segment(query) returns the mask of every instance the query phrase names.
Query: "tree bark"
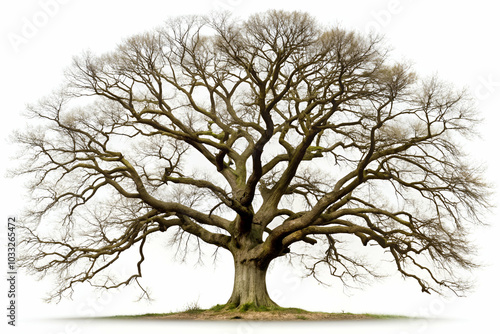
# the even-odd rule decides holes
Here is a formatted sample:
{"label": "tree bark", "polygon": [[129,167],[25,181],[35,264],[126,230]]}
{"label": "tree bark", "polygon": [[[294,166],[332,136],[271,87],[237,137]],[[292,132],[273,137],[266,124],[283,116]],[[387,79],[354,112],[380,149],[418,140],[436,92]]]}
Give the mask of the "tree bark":
{"label": "tree bark", "polygon": [[266,281],[266,276],[268,265],[258,265],[256,261],[250,260],[235,260],[235,273],[233,291],[227,305],[237,306],[236,307],[246,304],[251,304],[257,307],[266,306],[264,307],[278,306],[270,297],[267,290]]}

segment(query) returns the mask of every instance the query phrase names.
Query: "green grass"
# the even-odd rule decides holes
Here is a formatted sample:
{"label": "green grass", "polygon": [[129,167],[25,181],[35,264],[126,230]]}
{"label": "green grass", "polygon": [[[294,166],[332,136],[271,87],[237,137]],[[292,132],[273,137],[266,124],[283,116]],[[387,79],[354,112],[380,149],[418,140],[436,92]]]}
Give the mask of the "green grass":
{"label": "green grass", "polygon": [[186,307],[186,309],[182,312],[180,313],[186,313],[195,314],[204,312],[207,310],[202,309],[198,304],[198,302],[190,302]]}
{"label": "green grass", "polygon": [[223,310],[227,307],[227,305],[223,305],[217,304],[217,305],[209,309],[211,311],[215,312],[219,312]]}
{"label": "green grass", "polygon": [[120,315],[105,317],[98,317],[101,319],[130,319],[134,318],[153,317],[167,316],[169,315],[176,314],[174,313],[145,313],[147,314],[133,315]]}
{"label": "green grass", "polygon": [[121,319],[128,318],[126,319],[131,318],[154,317],[168,316],[172,315],[186,313],[193,314],[197,314],[202,313],[208,311],[204,309],[203,309],[199,306],[197,302],[192,302],[186,305],[184,310],[179,312],[161,313],[150,313],[138,315],[121,315],[109,317],[104,317],[107,318],[118,319],[123,318]]}
{"label": "green grass", "polygon": [[395,315],[379,314],[374,314],[366,313],[364,314],[360,314],[362,315],[373,318],[374,319],[410,319],[410,317],[406,316]]}
{"label": "green grass", "polygon": [[[139,315],[131,315],[107,317],[103,319],[134,319],[148,317],[159,317],[172,316],[180,314],[201,314],[205,312],[215,313],[220,312],[232,312],[236,313],[257,312],[268,312],[275,313],[284,312],[296,315],[296,320],[308,320],[307,315],[311,313],[322,313],[320,312],[312,312],[297,308],[285,308],[276,306],[268,307],[257,306],[251,303],[241,305],[238,307],[233,304],[216,305],[213,307],[207,310],[200,307],[196,301],[187,305],[183,311],[167,313],[151,313]],[[364,316],[368,318],[376,320],[378,319],[382,320],[399,319],[411,319],[408,317],[395,315],[373,314],[366,313],[364,314],[356,314],[345,312],[340,313],[330,313],[333,315],[343,315]],[[235,319],[239,318],[239,316],[235,315]]]}

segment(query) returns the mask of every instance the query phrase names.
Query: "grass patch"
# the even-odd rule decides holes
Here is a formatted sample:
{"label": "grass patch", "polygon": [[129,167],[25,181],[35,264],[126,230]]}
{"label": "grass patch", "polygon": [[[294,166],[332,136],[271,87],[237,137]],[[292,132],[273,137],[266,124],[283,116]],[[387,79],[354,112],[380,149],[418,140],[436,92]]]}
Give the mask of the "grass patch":
{"label": "grass patch", "polygon": [[99,317],[99,319],[132,319],[136,318],[153,317],[160,317],[172,315],[174,313],[146,313],[148,314],[132,315],[120,315],[105,317]]}
{"label": "grass patch", "polygon": [[209,309],[209,311],[218,312],[222,311],[223,310],[228,306],[226,305],[222,305],[218,304],[213,307]]}
{"label": "grass patch", "polygon": [[198,303],[197,300],[196,302],[192,302],[188,304],[183,312],[180,313],[183,313],[196,314],[205,312],[206,310],[201,308]]}
{"label": "grass patch", "polygon": [[362,315],[375,319],[410,319],[410,317],[397,315],[378,314],[373,314],[368,313]]}
{"label": "grass patch", "polygon": [[202,309],[196,301],[187,305],[183,311],[170,313],[151,313],[140,315],[123,316],[107,317],[107,319],[138,319],[142,318],[155,319],[168,319],[173,320],[177,319],[188,320],[248,320],[281,321],[316,321],[349,320],[396,320],[411,319],[408,317],[395,315],[373,314],[356,314],[344,312],[340,313],[312,312],[297,308],[285,308],[276,306],[268,307],[257,306],[251,303],[245,304],[238,306],[231,304],[216,305],[208,310]]}

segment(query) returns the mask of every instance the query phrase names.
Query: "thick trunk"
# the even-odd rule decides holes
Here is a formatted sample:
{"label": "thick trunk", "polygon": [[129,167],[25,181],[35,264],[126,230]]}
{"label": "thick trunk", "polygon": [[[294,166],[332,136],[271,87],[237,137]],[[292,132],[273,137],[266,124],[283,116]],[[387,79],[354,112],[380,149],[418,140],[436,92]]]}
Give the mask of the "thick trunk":
{"label": "thick trunk", "polygon": [[252,304],[258,307],[264,306],[266,307],[277,306],[277,304],[272,301],[268,293],[266,285],[266,275],[268,266],[258,266],[255,261],[239,261],[235,260],[235,274],[233,291],[228,303],[237,306],[248,304]]}

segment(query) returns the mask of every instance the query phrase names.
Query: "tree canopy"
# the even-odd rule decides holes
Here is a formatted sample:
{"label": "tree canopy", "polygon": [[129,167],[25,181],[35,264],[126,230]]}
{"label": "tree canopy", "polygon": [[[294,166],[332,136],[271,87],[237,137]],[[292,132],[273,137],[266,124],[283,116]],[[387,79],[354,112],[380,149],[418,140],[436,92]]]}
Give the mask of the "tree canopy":
{"label": "tree canopy", "polygon": [[[67,72],[64,87],[28,109],[36,124],[16,134],[17,141],[23,145],[25,162],[17,173],[31,175],[32,204],[25,217],[21,265],[36,273],[56,273],[60,279],[55,298],[71,292],[76,283],[86,282],[109,289],[139,281],[147,240],[153,233],[164,233],[179,248],[209,244],[232,253],[235,263],[235,287],[229,303],[272,304],[265,287],[265,273],[272,260],[285,255],[302,259],[313,277],[325,265],[331,274],[345,281],[375,274],[372,267],[340,246],[348,239],[361,246],[373,245],[383,249],[402,276],[414,279],[424,292],[449,290],[460,293],[469,287],[456,270],[475,268],[468,236],[471,226],[481,223],[480,213],[488,206],[488,190],[480,169],[462,152],[461,143],[472,133],[478,118],[472,99],[464,92],[435,78],[419,78],[408,63],[393,61],[381,37],[364,35],[338,27],[323,27],[310,15],[299,12],[269,11],[238,20],[226,14],[174,18],[156,30],[130,37],[108,53],[96,55],[88,51],[77,57]],[[136,272],[128,277],[111,278],[108,274],[124,252],[138,252]],[[312,256],[311,249],[320,249],[322,256]]]}

